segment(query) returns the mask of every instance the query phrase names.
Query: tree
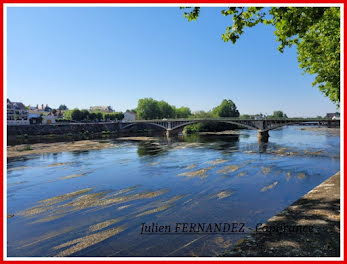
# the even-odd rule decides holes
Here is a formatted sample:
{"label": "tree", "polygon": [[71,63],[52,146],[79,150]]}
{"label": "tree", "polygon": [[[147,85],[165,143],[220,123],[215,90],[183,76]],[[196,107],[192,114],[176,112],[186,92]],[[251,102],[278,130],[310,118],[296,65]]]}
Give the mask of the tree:
{"label": "tree", "polygon": [[87,120],[89,116],[89,111],[85,109],[84,109],[82,110],[81,111],[81,120]]}
{"label": "tree", "polygon": [[270,118],[274,118],[283,119],[288,118],[286,114],[281,111],[274,111],[272,116],[270,116]]}
{"label": "tree", "polygon": [[187,118],[191,115],[191,111],[190,108],[186,107],[179,107],[181,108],[177,108],[175,112],[176,112],[176,117],[179,118]]}
{"label": "tree", "polygon": [[[226,27],[226,32],[222,35],[222,39],[226,42],[231,41],[234,45],[244,32],[244,28],[250,28],[260,23],[274,26],[276,39],[280,43],[278,50],[283,53],[284,48],[296,45],[297,49],[299,66],[306,73],[315,75],[315,79],[311,86],[318,86],[322,93],[339,106],[340,100],[340,7],[274,7],[270,8],[258,7],[230,7],[221,11],[223,15],[232,17],[233,25]],[[200,7],[195,7],[189,11],[183,14],[189,21],[196,20],[200,13]]]}
{"label": "tree", "polygon": [[65,120],[72,120],[72,117],[71,117],[73,110],[68,110],[63,112],[63,116]]}
{"label": "tree", "polygon": [[96,113],[96,118],[99,122],[100,121],[103,119],[103,116],[101,112],[97,112],[99,113]]}
{"label": "tree", "polygon": [[218,117],[239,117],[240,114],[236,106],[232,100],[230,100],[224,99],[220,105],[216,107],[212,110],[213,114]]}
{"label": "tree", "polygon": [[132,110],[128,109],[127,108],[126,112],[132,112],[137,113],[136,110],[137,109],[130,109]]}
{"label": "tree", "polygon": [[136,108],[138,118],[141,119],[149,120],[150,119],[159,119],[160,117],[160,110],[158,104],[158,102],[152,98],[142,98],[144,99],[139,99],[137,109]]}
{"label": "tree", "polygon": [[71,117],[72,120],[79,121],[82,119],[82,113],[79,109],[75,108],[77,109],[72,110]]}
{"label": "tree", "polygon": [[103,117],[103,119],[107,121],[108,120],[112,120],[113,117],[112,114],[106,113],[102,113]]}
{"label": "tree", "polygon": [[167,103],[168,102],[162,101],[160,101],[156,104],[158,104],[160,115],[159,113],[159,118],[174,118],[175,116],[175,108]]}
{"label": "tree", "polygon": [[116,112],[112,113],[103,113],[103,119],[108,120],[122,120],[124,118],[124,114],[121,112]]}
{"label": "tree", "polygon": [[61,110],[68,110],[68,107],[67,109],[66,105],[63,104],[59,106],[58,109]]}
{"label": "tree", "polygon": [[213,117],[213,113],[210,111],[207,112],[202,110],[200,111],[198,111],[194,112],[193,117],[196,118],[211,118]]}
{"label": "tree", "polygon": [[93,113],[89,113],[89,120],[95,121],[97,118],[96,113],[91,112]]}
{"label": "tree", "polygon": [[240,115],[239,118],[242,119],[251,119],[251,116],[247,114],[242,114],[244,115]]}
{"label": "tree", "polygon": [[124,118],[124,114],[121,112],[116,112],[114,113],[115,119],[120,120],[122,120]]}

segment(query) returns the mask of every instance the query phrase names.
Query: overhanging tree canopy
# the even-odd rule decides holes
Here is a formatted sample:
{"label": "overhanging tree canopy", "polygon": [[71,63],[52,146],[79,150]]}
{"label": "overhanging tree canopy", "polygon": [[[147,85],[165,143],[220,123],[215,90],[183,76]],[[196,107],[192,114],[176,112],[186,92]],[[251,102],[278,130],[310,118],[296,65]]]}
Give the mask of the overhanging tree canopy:
{"label": "overhanging tree canopy", "polygon": [[[226,32],[222,35],[222,39],[226,42],[230,41],[234,44],[244,32],[245,28],[254,26],[260,23],[274,26],[276,39],[280,43],[278,50],[283,53],[284,48],[296,45],[297,47],[299,67],[303,69],[304,72],[316,75],[313,86],[318,86],[322,93],[339,106],[340,100],[340,7],[274,7],[270,8],[258,7],[230,7],[221,11],[224,16],[232,16],[233,25],[226,27]],[[200,7],[195,7],[184,13],[184,15],[189,21],[196,20],[200,14]]]}

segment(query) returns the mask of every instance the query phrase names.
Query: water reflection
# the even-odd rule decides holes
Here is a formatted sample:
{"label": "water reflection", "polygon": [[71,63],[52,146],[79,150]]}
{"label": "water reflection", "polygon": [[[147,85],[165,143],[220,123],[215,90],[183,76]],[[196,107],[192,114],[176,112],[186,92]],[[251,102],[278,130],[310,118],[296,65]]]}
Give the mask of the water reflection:
{"label": "water reflection", "polygon": [[167,154],[170,149],[181,148],[179,147],[186,146],[181,143],[197,143],[196,147],[201,146],[221,151],[225,153],[238,151],[240,135],[224,136],[211,136],[195,134],[189,134],[191,135],[178,136],[169,138],[163,137],[158,140],[154,141],[142,141],[137,144],[137,152],[139,157],[146,156],[153,156]]}
{"label": "water reflection", "polygon": [[154,142],[148,141],[150,142],[139,142],[137,146],[137,153],[139,157],[145,156],[149,155],[150,156],[162,155],[168,152],[168,150],[167,145],[156,143],[158,142]]}
{"label": "water reflection", "polygon": [[268,145],[268,142],[264,142],[260,140],[258,140],[259,152],[260,153],[266,153]]}

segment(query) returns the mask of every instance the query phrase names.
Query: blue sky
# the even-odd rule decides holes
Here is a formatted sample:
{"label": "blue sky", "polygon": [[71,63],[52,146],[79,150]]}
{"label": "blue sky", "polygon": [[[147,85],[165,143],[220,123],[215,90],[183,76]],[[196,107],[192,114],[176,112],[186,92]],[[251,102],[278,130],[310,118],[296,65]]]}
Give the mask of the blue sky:
{"label": "blue sky", "polygon": [[222,16],[220,12],[221,8],[202,8],[199,21],[189,22],[182,17],[182,11],[177,7],[164,8],[154,7],[141,8],[111,7],[28,7],[24,8],[9,7],[7,24],[8,56],[7,66],[8,74],[7,97],[14,101],[21,101],[29,105],[47,104],[53,108],[65,103],[69,108],[88,108],[93,105],[110,105],[116,110],[122,111],[136,107],[138,99],[148,97],[166,101],[178,107],[188,105],[193,111],[212,109],[224,99],[232,99],[242,114],[271,113],[275,110],[282,110],[290,116],[315,116],[336,111],[336,106],[320,93],[318,89],[311,86],[314,77],[303,73],[297,62],[295,48],[288,49],[282,54],[276,50],[278,45],[273,34],[274,27],[259,25],[245,32],[239,41],[234,45],[222,41],[221,35],[230,23],[232,18]]}

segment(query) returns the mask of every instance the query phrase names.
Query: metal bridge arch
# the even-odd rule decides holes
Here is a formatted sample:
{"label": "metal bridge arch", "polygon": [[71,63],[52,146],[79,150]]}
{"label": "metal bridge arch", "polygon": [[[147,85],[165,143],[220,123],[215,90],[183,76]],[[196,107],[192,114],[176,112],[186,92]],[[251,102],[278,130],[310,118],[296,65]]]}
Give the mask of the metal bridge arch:
{"label": "metal bridge arch", "polygon": [[312,123],[312,121],[299,121],[297,122],[293,122],[281,123],[276,125],[276,124],[272,126],[271,125],[268,129],[264,129],[264,131],[268,131],[273,130],[286,126],[299,124],[306,123]]}
{"label": "metal bridge arch", "polygon": [[[250,126],[250,125],[245,124],[241,122],[240,123],[238,122],[229,121],[221,120],[213,120],[213,122],[219,122],[231,124],[238,125],[245,127],[249,129],[256,130],[258,130],[258,128]],[[201,123],[212,122],[209,120],[196,120],[198,121],[193,121],[185,123],[180,124],[173,127],[170,129],[174,130],[178,128],[186,126],[192,124]]]}
{"label": "metal bridge arch", "polygon": [[121,128],[121,129],[125,129],[135,125],[142,124],[150,125],[162,128],[162,129],[167,130],[167,127],[164,126],[156,123],[131,123],[126,125],[122,127]]}

